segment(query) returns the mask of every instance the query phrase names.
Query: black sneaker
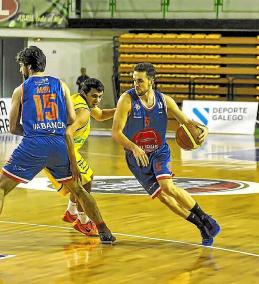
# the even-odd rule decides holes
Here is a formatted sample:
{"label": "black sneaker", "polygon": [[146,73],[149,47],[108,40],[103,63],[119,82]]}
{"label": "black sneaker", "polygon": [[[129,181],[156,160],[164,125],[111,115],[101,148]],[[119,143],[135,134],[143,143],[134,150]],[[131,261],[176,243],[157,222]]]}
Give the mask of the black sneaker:
{"label": "black sneaker", "polygon": [[111,244],[116,241],[116,237],[114,236],[109,232],[99,232],[99,236],[102,244]]}

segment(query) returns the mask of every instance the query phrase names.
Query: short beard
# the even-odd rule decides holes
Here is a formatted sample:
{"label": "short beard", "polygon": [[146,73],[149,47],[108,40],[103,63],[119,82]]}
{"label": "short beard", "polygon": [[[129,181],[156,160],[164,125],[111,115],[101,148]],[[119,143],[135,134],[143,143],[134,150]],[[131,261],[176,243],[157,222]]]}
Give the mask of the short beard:
{"label": "short beard", "polygon": [[141,97],[145,95],[148,91],[147,89],[147,91],[140,93],[139,93],[136,91],[137,96]]}

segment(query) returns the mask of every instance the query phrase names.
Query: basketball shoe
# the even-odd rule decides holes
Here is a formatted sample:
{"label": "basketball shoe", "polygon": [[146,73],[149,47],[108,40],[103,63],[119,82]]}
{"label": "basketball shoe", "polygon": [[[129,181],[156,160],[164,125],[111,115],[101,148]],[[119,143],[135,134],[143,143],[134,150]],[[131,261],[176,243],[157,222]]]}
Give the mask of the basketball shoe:
{"label": "basketball shoe", "polygon": [[202,237],[202,245],[207,246],[212,246],[213,242],[213,236],[212,238],[207,227],[203,225],[204,226],[198,226],[199,229]]}
{"label": "basketball shoe", "polygon": [[209,232],[209,234],[214,238],[218,233],[219,235],[219,233],[221,229],[219,225],[216,221],[215,219],[214,219],[210,216],[206,214],[206,216],[205,214],[201,220],[204,225],[208,228]]}
{"label": "basketball shoe", "polygon": [[113,234],[109,231],[107,232],[99,232],[100,239],[102,244],[111,244],[116,241],[116,237],[112,235]]}
{"label": "basketball shoe", "polygon": [[73,223],[77,218],[77,214],[71,214],[67,209],[64,214],[62,220],[66,222]]}
{"label": "basketball shoe", "polygon": [[97,228],[95,224],[90,220],[85,224],[82,224],[79,219],[76,219],[73,223],[73,227],[78,231],[86,235],[87,236],[97,236],[98,234]]}

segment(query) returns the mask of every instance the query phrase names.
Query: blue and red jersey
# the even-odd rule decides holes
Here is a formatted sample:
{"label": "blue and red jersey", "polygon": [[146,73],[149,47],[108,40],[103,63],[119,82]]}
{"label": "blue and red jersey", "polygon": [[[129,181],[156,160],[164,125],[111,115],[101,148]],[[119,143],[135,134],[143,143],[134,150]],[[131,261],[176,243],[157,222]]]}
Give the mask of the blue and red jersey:
{"label": "blue and red jersey", "polygon": [[167,119],[168,121],[167,113],[167,109],[165,101],[161,93],[156,90],[154,91],[155,97],[154,105],[152,107],[148,108],[143,104],[141,100],[137,95],[134,88],[131,89],[126,92],[131,96],[132,107],[123,132],[125,136],[140,147],[147,153],[151,153],[155,151],[162,146],[166,144],[166,139]]}
{"label": "blue and red jersey", "polygon": [[67,113],[66,102],[60,80],[50,76],[30,76],[23,84],[22,111],[21,115],[24,132],[25,137],[43,136],[49,134],[60,135],[64,136],[67,125]]}

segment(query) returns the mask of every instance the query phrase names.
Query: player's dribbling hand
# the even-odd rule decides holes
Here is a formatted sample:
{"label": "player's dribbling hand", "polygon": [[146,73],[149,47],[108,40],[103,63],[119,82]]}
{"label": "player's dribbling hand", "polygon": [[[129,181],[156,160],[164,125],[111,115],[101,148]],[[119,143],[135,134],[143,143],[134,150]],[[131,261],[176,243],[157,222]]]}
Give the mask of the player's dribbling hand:
{"label": "player's dribbling hand", "polygon": [[208,128],[204,125],[194,120],[192,120],[191,123],[203,131],[201,133],[198,137],[198,140],[200,144],[203,144],[207,138],[208,134]]}
{"label": "player's dribbling hand", "polygon": [[149,159],[145,152],[139,147],[136,145],[132,151],[138,165],[139,166],[148,166],[149,162]]}

